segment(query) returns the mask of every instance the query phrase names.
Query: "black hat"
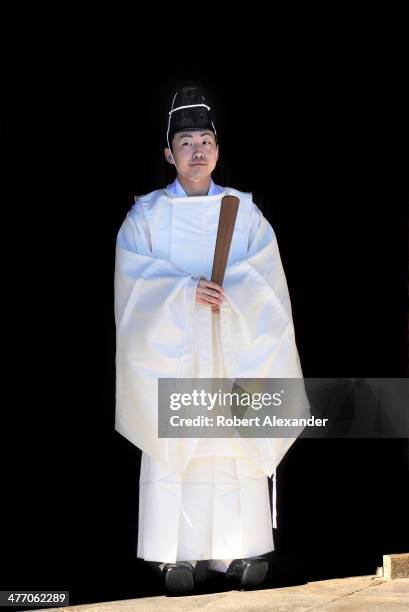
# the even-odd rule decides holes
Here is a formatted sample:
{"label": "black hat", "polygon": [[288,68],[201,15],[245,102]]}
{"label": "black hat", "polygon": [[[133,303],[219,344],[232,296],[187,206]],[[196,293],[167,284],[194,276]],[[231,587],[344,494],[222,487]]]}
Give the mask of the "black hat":
{"label": "black hat", "polygon": [[167,137],[168,147],[175,133],[185,130],[193,130],[210,129],[216,135],[216,131],[213,121],[210,107],[206,102],[205,98],[201,90],[198,86],[184,86],[175,93],[169,115]]}

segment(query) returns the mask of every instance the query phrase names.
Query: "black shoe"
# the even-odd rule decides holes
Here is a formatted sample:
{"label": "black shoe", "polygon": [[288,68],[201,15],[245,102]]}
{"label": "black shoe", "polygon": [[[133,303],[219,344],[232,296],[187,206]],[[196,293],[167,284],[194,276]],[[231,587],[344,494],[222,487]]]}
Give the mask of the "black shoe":
{"label": "black shoe", "polygon": [[188,562],[177,562],[175,563],[169,563],[165,564],[162,570],[162,574],[166,591],[169,595],[184,595],[193,591],[194,585],[194,566]]}
{"label": "black shoe", "polygon": [[268,562],[266,559],[259,557],[252,557],[245,559],[236,559],[231,562],[226,572],[226,578],[231,584],[233,586],[240,589],[246,589],[258,586],[264,581],[268,571]]}

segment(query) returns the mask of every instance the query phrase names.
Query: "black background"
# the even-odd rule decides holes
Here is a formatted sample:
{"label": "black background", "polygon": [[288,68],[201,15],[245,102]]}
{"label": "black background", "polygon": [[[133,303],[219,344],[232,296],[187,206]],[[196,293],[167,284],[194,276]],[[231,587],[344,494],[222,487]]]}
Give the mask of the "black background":
{"label": "black background", "polygon": [[[215,109],[221,156],[214,180],[253,193],[254,198],[275,229],[291,294],[298,346],[305,377],[398,377],[407,375],[407,218],[395,181],[403,166],[392,141],[400,125],[392,103],[397,92],[389,72],[377,57],[342,53],[329,55],[321,48],[316,55],[290,54],[290,46],[260,51],[220,49],[210,58],[206,46],[183,47],[188,53],[165,53],[165,36],[157,60],[146,41],[136,40],[127,62],[98,47],[73,58],[73,45],[56,55],[54,45],[23,57],[11,74],[3,131],[6,143],[4,165],[9,188],[3,212],[4,276],[8,298],[4,332],[11,332],[11,348],[6,350],[13,374],[4,383],[10,392],[3,414],[14,417],[6,432],[3,472],[5,488],[2,589],[70,589],[73,603],[161,592],[135,557],[140,452],[114,431],[115,335],[113,312],[114,247],[117,231],[135,195],[161,187],[174,178],[162,159],[163,138],[172,92],[179,81],[202,83]],[[279,467],[277,549],[285,558],[298,560],[309,579],[373,573],[385,553],[409,551],[408,449],[406,440],[305,440],[296,442]]]}

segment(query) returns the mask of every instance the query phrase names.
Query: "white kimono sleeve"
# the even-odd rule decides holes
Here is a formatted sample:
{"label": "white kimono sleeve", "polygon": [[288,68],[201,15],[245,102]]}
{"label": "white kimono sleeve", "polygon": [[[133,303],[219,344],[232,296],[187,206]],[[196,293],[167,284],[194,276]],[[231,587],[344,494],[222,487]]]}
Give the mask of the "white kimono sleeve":
{"label": "white kimono sleeve", "polygon": [[192,314],[195,307],[196,288],[200,278],[188,274],[168,261],[154,257],[151,252],[149,231],[143,212],[133,208],[126,217],[117,235],[115,273],[116,369],[116,404],[115,429],[138,448],[175,470],[181,470],[180,449],[195,446],[197,441],[158,438],[158,378],[177,378],[186,352],[190,345]]}
{"label": "white kimono sleeve", "polygon": [[[254,204],[249,242],[248,258],[233,264],[226,269],[224,284],[225,295],[229,308],[224,308],[224,314],[226,360],[230,365],[229,370],[231,377],[236,379],[279,378],[303,378],[295,337],[289,292],[274,230]],[[241,438],[241,442],[248,450],[253,459],[264,473],[271,475],[275,470],[289,448],[301,432],[302,428],[294,431],[294,437],[284,438]],[[291,406],[291,415],[307,419],[310,415],[309,403],[302,383],[296,405]],[[254,390],[258,390],[257,381],[254,381]]]}

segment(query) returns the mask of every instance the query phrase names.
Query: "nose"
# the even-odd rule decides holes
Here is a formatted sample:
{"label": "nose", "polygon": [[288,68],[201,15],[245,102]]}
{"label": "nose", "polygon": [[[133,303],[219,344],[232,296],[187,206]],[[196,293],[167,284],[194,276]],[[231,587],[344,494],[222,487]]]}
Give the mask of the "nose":
{"label": "nose", "polygon": [[200,159],[204,158],[204,156],[203,152],[197,149],[196,149],[193,155],[193,158],[196,159]]}

